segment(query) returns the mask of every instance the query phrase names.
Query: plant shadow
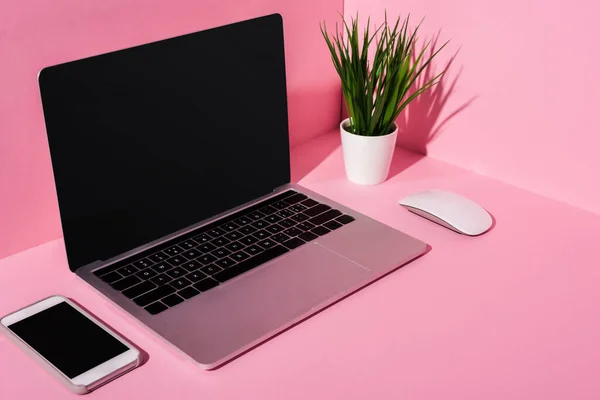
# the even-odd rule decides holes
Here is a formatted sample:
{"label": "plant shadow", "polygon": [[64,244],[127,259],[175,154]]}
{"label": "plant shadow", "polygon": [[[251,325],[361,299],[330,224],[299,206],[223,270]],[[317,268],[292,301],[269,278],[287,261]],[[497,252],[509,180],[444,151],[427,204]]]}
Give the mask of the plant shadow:
{"label": "plant shadow", "polygon": [[[478,97],[474,96],[450,112],[446,112],[448,101],[455,92],[462,72],[462,67],[455,73],[450,73],[453,64],[458,54],[458,50],[445,65],[443,69],[444,73],[439,82],[429,90],[423,93],[411,102],[407,106],[396,120],[398,127],[397,149],[388,174],[388,180],[409,168],[428,154],[427,145],[442,133],[450,121],[469,107]],[[338,127],[331,126],[332,130],[321,136],[295,146],[291,154],[292,176],[292,182],[298,182],[308,175],[337,151],[340,145]],[[421,87],[439,73],[432,61],[422,72],[407,95],[414,93],[415,88]],[[430,58],[439,48],[440,31],[432,39],[424,58]],[[348,115],[344,100],[340,92],[341,102],[341,119],[346,119]],[[291,103],[297,96],[302,97],[306,95],[301,93],[290,93]]]}
{"label": "plant shadow", "polygon": [[[399,130],[397,145],[409,150],[427,156],[427,145],[441,134],[448,122],[466,109],[477,99],[476,95],[449,113],[442,120],[442,114],[450,97],[454,94],[457,84],[462,72],[462,66],[451,80],[449,71],[457,56],[458,50],[446,64],[443,70],[444,74],[436,85],[423,93],[407,105],[396,121]],[[437,75],[434,65],[430,63],[419,76],[409,94],[414,93],[415,88],[421,87]],[[430,57],[437,51],[440,32],[438,32],[432,40],[428,52],[424,57]]]}
{"label": "plant shadow", "polygon": [[393,157],[388,176],[387,180],[389,180],[402,172],[406,170],[415,164],[425,156],[419,153],[410,151],[406,151],[400,148],[397,148]]}
{"label": "plant shadow", "polygon": [[338,130],[332,130],[316,138],[313,138],[310,142],[304,143],[292,149],[290,156],[291,166],[291,182],[297,183],[307,176],[330,157],[333,156],[340,147],[340,136]]}

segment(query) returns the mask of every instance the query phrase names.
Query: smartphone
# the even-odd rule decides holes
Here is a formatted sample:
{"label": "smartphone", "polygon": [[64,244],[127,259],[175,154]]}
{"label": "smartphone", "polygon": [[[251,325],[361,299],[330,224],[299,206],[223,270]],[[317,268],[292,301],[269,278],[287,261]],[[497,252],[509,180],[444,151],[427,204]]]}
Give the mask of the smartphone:
{"label": "smartphone", "polygon": [[0,329],[25,351],[38,360],[47,370],[64,384],[73,392],[80,394],[87,393],[138,366],[141,360],[140,351],[70,300],[62,296],[56,295],[42,300],[8,315],[0,319]]}

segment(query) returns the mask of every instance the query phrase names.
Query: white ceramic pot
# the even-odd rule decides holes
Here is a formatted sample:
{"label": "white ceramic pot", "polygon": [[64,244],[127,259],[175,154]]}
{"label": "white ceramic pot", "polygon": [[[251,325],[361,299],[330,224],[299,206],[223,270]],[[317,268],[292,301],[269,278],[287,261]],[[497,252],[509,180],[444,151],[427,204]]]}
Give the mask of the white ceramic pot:
{"label": "white ceramic pot", "polygon": [[382,183],[387,179],[395,147],[398,129],[395,123],[393,132],[383,136],[361,136],[349,132],[344,128],[349,126],[349,119],[345,119],[340,125],[341,138],[345,168],[348,179],[355,183],[363,185],[373,185]]}

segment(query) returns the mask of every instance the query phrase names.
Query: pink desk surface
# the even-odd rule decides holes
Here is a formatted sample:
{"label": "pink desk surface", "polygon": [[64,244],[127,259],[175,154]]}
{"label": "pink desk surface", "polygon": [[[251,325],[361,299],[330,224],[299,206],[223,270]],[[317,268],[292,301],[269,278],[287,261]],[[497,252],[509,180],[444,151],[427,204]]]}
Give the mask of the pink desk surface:
{"label": "pink desk surface", "polygon": [[[389,181],[377,187],[359,187],[345,181],[337,135],[326,135],[293,151],[294,177],[310,188],[430,243],[431,252],[215,371],[204,372],[68,271],[61,241],[55,241],[0,261],[0,315],[57,292],[72,297],[149,353],[147,364],[88,396],[99,399],[482,399],[600,399],[600,265],[600,217],[432,159],[398,151]],[[462,236],[410,214],[397,205],[397,200],[408,193],[427,188],[449,189],[469,197],[486,207],[498,221],[493,231],[475,239]],[[0,338],[0,399],[56,399],[73,397],[5,338]]]}

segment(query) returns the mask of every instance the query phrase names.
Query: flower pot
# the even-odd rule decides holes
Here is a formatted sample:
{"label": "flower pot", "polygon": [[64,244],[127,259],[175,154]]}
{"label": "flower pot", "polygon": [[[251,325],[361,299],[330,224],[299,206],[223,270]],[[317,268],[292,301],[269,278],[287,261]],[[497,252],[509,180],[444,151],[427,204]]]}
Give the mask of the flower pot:
{"label": "flower pot", "polygon": [[344,128],[349,128],[349,119],[345,119],[340,125],[341,138],[345,168],[348,179],[355,183],[363,185],[373,185],[381,183],[387,179],[395,147],[398,129],[395,123],[393,132],[382,136],[365,136],[357,135],[349,132]]}

